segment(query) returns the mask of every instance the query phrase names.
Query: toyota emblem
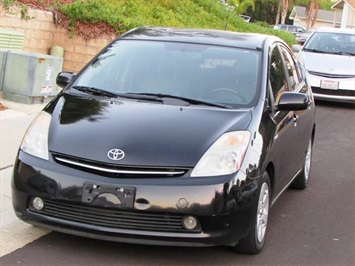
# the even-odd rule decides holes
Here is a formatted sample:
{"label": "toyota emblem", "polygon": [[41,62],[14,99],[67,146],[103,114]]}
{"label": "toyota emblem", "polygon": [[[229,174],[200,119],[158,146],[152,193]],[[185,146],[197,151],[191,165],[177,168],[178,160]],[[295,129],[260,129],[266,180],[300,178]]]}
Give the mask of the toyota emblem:
{"label": "toyota emblem", "polygon": [[117,161],[123,159],[125,155],[125,153],[120,149],[112,149],[108,151],[107,155],[109,159]]}

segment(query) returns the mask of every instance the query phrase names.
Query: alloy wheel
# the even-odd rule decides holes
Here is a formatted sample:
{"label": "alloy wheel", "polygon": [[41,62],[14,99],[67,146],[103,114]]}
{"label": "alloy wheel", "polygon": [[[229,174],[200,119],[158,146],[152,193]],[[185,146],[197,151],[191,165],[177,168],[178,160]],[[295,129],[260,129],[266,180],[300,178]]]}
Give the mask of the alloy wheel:
{"label": "alloy wheel", "polygon": [[269,190],[268,183],[264,182],[261,188],[260,195],[258,203],[256,227],[257,239],[260,244],[263,240],[264,240],[267,226],[269,209]]}
{"label": "alloy wheel", "polygon": [[308,181],[310,174],[311,163],[312,151],[312,142],[310,141],[308,146],[305,161],[304,170],[304,174],[305,182],[308,183]]}

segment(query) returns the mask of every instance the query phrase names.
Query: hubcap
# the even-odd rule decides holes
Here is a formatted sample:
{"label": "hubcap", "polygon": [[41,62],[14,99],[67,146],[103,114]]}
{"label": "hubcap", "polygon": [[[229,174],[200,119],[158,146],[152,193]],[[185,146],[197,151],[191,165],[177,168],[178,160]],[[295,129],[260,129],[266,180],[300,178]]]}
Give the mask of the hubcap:
{"label": "hubcap", "polygon": [[261,188],[260,195],[258,203],[258,209],[256,225],[257,237],[258,242],[261,243],[264,239],[266,231],[268,218],[269,206],[269,188],[267,183],[263,183],[262,187]]}
{"label": "hubcap", "polygon": [[311,141],[310,140],[308,147],[305,160],[304,173],[304,175],[306,183],[308,182],[309,177],[310,173],[311,161],[312,145]]}

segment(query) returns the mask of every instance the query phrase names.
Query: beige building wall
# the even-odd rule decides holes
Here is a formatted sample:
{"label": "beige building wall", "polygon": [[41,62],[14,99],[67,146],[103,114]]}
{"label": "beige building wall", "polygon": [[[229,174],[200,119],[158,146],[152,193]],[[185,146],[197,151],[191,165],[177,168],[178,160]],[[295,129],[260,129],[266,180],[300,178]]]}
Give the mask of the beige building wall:
{"label": "beige building wall", "polygon": [[344,4],[344,8],[343,13],[347,14],[344,16],[343,17],[345,21],[344,20],[344,24],[342,20],[342,27],[345,28],[350,28],[354,29],[355,27],[355,12],[353,8],[351,8],[349,4],[345,5]]}
{"label": "beige building wall", "polygon": [[24,44],[24,51],[43,54],[50,54],[50,51],[53,46],[59,46],[64,48],[64,59],[63,70],[66,71],[78,72],[89,60],[112,40],[117,36],[109,36],[87,41],[79,36],[70,37],[70,33],[62,27],[55,24],[54,21],[53,13],[34,9],[29,9],[28,12],[29,20],[21,19],[20,9],[13,8],[10,13],[6,12],[2,4],[0,4],[0,30],[13,30],[19,32],[24,33],[25,37]]}

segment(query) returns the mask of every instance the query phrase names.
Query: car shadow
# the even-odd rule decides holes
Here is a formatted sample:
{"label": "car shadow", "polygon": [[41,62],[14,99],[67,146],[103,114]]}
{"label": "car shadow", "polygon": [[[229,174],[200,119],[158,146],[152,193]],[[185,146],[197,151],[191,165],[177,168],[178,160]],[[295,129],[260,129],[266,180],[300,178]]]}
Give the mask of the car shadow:
{"label": "car shadow", "polygon": [[353,109],[355,109],[355,103],[337,102],[325,101],[319,100],[315,100],[316,106],[316,107],[319,106],[335,108]]}

